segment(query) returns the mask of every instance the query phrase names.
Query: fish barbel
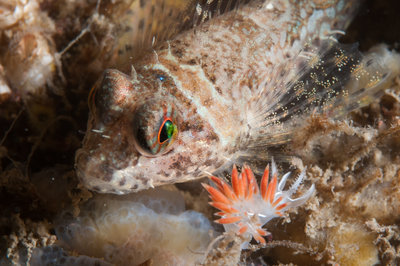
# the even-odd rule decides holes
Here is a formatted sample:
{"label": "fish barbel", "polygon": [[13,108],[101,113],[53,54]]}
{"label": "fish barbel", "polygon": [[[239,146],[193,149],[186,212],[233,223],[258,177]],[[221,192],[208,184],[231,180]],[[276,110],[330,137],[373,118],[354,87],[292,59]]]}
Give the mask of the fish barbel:
{"label": "fish barbel", "polygon": [[285,0],[263,1],[256,0],[233,11],[216,17],[167,41],[135,62],[130,76],[114,69],[107,70],[91,91],[89,98],[90,111],[87,131],[81,148],[76,155],[76,165],[78,176],[87,187],[95,191],[120,194],[133,192],[165,184],[194,180],[233,164],[242,158],[268,157],[269,147],[290,141],[292,135],[301,125],[305,118],[314,112],[323,113],[333,117],[339,117],[348,112],[371,102],[380,93],[379,84],[387,74],[373,57],[363,57],[354,45],[340,45],[335,38],[345,30],[355,13],[359,1],[331,1],[315,0],[297,1]]}

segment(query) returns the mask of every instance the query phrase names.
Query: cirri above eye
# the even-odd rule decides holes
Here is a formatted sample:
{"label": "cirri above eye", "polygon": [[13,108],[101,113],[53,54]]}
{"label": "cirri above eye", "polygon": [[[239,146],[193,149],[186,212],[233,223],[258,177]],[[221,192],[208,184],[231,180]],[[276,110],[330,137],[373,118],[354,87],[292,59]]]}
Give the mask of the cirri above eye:
{"label": "cirri above eye", "polygon": [[161,155],[171,150],[173,143],[177,137],[178,133],[178,116],[177,111],[173,103],[167,100],[152,100],[146,102],[136,110],[133,125],[133,131],[136,149],[143,155],[152,157]]}

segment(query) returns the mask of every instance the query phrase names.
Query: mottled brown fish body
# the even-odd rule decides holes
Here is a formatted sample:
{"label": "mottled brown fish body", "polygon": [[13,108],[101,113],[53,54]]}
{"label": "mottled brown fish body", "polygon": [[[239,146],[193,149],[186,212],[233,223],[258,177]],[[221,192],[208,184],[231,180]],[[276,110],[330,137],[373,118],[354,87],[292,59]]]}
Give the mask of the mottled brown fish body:
{"label": "mottled brown fish body", "polygon": [[167,42],[135,64],[135,70],[130,77],[115,70],[108,70],[93,90],[90,100],[91,112],[82,149],[77,152],[76,163],[78,174],[85,185],[91,189],[102,192],[127,193],[165,184],[188,181],[201,177],[226,165],[234,163],[243,148],[243,140],[247,142],[260,132],[260,121],[265,121],[267,110],[279,104],[272,102],[270,108],[265,106],[264,99],[274,99],[274,95],[280,95],[285,86],[267,87],[276,84],[287,84],[303,67],[299,55],[306,45],[318,47],[321,41],[333,37],[336,30],[343,30],[354,12],[355,6],[352,1],[280,1],[254,1],[248,5],[216,18]]}

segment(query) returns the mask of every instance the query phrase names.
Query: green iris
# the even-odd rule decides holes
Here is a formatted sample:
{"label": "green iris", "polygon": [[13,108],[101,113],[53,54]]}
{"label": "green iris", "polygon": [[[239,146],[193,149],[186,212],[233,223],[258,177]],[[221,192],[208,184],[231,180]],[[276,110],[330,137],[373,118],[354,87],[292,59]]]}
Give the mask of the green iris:
{"label": "green iris", "polygon": [[169,139],[176,133],[177,129],[176,125],[170,120],[168,120],[170,119],[166,120],[162,126],[162,128],[159,135],[159,142],[162,143],[163,143]]}

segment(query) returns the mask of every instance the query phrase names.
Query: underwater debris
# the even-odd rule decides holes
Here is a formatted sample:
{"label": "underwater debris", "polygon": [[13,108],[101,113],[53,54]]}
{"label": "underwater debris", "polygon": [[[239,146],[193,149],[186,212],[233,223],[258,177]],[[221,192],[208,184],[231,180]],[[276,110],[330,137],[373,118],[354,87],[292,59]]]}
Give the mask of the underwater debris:
{"label": "underwater debris", "polygon": [[284,191],[283,189],[291,172],[284,174],[279,183],[277,178],[278,174],[275,162],[272,159],[271,168],[271,180],[268,181],[270,175],[269,164],[266,168],[262,177],[259,189],[257,182],[251,169],[245,165],[239,176],[236,166],[233,166],[232,175],[232,187],[220,178],[213,176],[211,178],[217,188],[204,184],[204,188],[208,191],[212,200],[209,204],[221,211],[216,214],[222,217],[214,222],[223,224],[226,231],[233,231],[240,235],[248,242],[253,238],[264,246],[267,243],[263,237],[270,235],[270,233],[261,228],[273,218],[284,216],[283,212],[290,208],[296,207],[307,201],[313,194],[315,190],[314,184],[300,197],[295,199],[290,197],[296,192],[305,175],[305,168],[288,190]]}
{"label": "underwater debris", "polygon": [[12,39],[9,45],[9,50],[5,57],[4,62],[5,66],[7,67],[6,74],[12,88],[15,88],[20,96],[25,99],[32,95],[45,95],[46,88],[46,84],[51,81],[56,69],[55,46],[50,39],[40,32],[29,32],[24,34],[16,34]]}
{"label": "underwater debris", "polygon": [[80,266],[112,266],[113,264],[106,262],[101,259],[88,257],[83,255],[79,256],[69,256],[67,252],[66,252],[61,248],[55,245],[48,246],[41,248],[36,248],[33,250],[32,257],[30,261],[30,266],[53,266],[57,265]]}
{"label": "underwater debris", "polygon": [[7,48],[6,52],[0,55],[0,59],[1,63],[4,67],[4,73],[12,92],[26,101],[29,96],[46,96],[46,85],[52,84],[53,76],[56,72],[57,64],[56,46],[52,36],[55,32],[55,22],[40,8],[40,1],[34,0],[27,0],[25,1],[15,0],[8,1],[0,0],[0,29],[2,33],[2,41],[7,44]]}
{"label": "underwater debris", "polygon": [[4,72],[4,68],[0,63],[0,102],[2,102],[6,100],[7,98],[11,96],[11,89],[8,84],[6,80],[5,74]]}
{"label": "underwater debris", "polygon": [[333,264],[338,263],[339,265],[360,266],[377,265],[379,262],[378,253],[378,249],[374,243],[375,234],[362,226],[352,223],[340,222],[333,228],[327,231],[330,241],[327,248],[333,254],[331,263]]}

